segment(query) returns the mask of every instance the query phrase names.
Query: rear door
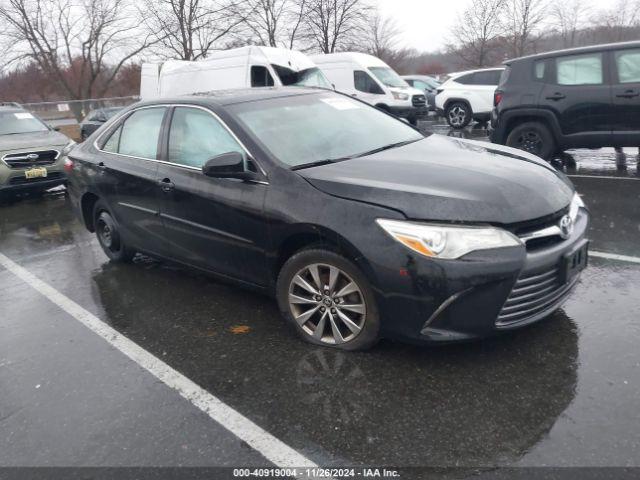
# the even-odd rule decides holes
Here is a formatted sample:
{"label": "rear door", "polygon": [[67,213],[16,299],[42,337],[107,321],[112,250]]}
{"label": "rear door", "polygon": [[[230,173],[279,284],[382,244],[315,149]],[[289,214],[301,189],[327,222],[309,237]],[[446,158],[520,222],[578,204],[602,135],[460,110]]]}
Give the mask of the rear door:
{"label": "rear door", "polygon": [[238,278],[263,286],[266,280],[266,261],[264,251],[260,246],[267,237],[267,225],[262,214],[267,185],[262,183],[253,183],[232,179],[217,179],[205,176],[202,172],[202,166],[210,159],[220,154],[236,151],[245,155],[248,169],[254,169],[255,165],[237,139],[210,110],[193,106],[176,106],[171,116],[164,162],[160,165],[158,173],[162,194],[160,213],[165,229],[165,235],[172,251],[171,256],[182,262],[227,276]]}
{"label": "rear door", "polygon": [[552,112],[558,120],[565,145],[569,148],[573,146],[588,147],[597,147],[609,145],[611,141],[611,125],[613,110],[609,70],[604,52],[590,53],[557,57],[547,64],[551,70],[549,75],[550,81],[546,83],[539,97],[539,106]]}
{"label": "rear door", "polygon": [[101,161],[97,165],[102,184],[109,185],[108,190],[115,192],[115,199],[109,202],[113,213],[129,244],[148,253],[163,255],[167,254],[166,245],[163,239],[163,227],[159,217],[159,188],[157,184],[157,175],[160,135],[164,117],[168,110],[165,106],[143,107],[130,114],[116,129],[112,130],[102,147]]}
{"label": "rear door", "polygon": [[471,90],[473,95],[472,108],[475,113],[489,113],[493,109],[494,93],[500,81],[502,70],[489,70],[487,71],[480,71],[473,74],[472,85],[469,85],[469,89]]}
{"label": "rear door", "polygon": [[610,56],[612,68],[612,96],[614,112],[612,126],[613,145],[625,146],[640,146],[640,49],[625,49],[611,52]]}

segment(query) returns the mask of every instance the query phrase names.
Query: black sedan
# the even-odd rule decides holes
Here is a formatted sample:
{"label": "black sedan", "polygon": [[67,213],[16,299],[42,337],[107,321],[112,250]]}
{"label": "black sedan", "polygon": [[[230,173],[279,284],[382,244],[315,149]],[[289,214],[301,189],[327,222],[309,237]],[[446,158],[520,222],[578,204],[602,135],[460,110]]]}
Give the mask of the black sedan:
{"label": "black sedan", "polygon": [[473,339],[524,326],[551,314],[567,298],[586,263],[588,213],[569,180],[540,159],[510,148],[420,133],[409,125],[355,99],[324,90],[285,88],[222,92],[135,104],[107,123],[92,140],[74,148],[67,158],[70,199],[88,230],[96,232],[100,245],[113,261],[130,261],[137,251],[196,268],[237,284],[276,295],[282,314],[303,338],[313,343],[350,350],[371,347],[380,336],[431,343]]}
{"label": "black sedan", "polygon": [[92,110],[88,113],[80,124],[80,133],[82,141],[89,137],[90,135],[117,113],[123,109],[123,107],[111,107],[107,108],[103,108]]}

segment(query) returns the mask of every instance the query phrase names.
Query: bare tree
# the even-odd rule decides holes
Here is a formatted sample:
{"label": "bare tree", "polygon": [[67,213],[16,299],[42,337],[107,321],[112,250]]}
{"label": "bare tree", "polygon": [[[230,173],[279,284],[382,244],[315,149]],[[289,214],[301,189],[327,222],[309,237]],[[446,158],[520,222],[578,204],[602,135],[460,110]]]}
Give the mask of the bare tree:
{"label": "bare tree", "polygon": [[547,0],[507,0],[506,8],[507,16],[507,20],[505,23],[505,33],[511,41],[511,55],[516,56],[521,56],[528,52],[538,28],[546,18],[547,14]]}
{"label": "bare tree", "polygon": [[144,0],[140,13],[143,25],[156,42],[156,48],[163,53],[168,52],[172,57],[183,60],[197,60],[204,57],[224,39],[229,37],[234,29],[244,22],[245,18],[238,7],[242,2],[239,0]]}
{"label": "bare tree", "polygon": [[381,58],[393,51],[397,50],[398,41],[398,37],[400,33],[398,26],[392,18],[384,17],[376,8],[370,16],[367,23],[365,42],[364,47],[366,51],[375,56]]}
{"label": "bare tree", "polygon": [[570,48],[577,45],[578,35],[582,29],[586,27],[585,20],[588,19],[590,12],[590,6],[582,0],[556,0],[550,10],[550,19],[552,24],[560,36],[562,40],[564,48]]}
{"label": "bare tree", "polygon": [[466,66],[471,67],[482,67],[494,64],[497,59],[492,57],[492,45],[501,33],[503,27],[500,20],[507,0],[473,0],[469,7],[459,16],[455,33],[454,46],[449,49],[456,52]]}
{"label": "bare tree", "polygon": [[367,18],[370,12],[370,6],[363,0],[307,0],[305,12],[302,23],[305,38],[323,53],[333,53],[344,45],[357,43],[358,37],[363,35],[367,24]]}
{"label": "bare tree", "polygon": [[135,30],[135,26],[123,0],[6,0],[0,7],[0,22],[4,25],[0,35],[6,44],[5,66],[32,62],[52,81],[59,85],[70,99],[84,99],[103,95],[124,66],[149,46],[151,40]]}
{"label": "bare tree", "polygon": [[640,24],[640,2],[637,0],[619,0],[609,9],[598,13],[592,22],[598,26],[596,28],[602,41],[614,42],[628,40],[637,38],[637,32],[631,30]]}
{"label": "bare tree", "polygon": [[236,16],[244,18],[244,24],[254,38],[255,42],[265,46],[278,47],[282,46],[292,48],[297,38],[302,19],[306,9],[306,0],[247,0],[235,12]]}

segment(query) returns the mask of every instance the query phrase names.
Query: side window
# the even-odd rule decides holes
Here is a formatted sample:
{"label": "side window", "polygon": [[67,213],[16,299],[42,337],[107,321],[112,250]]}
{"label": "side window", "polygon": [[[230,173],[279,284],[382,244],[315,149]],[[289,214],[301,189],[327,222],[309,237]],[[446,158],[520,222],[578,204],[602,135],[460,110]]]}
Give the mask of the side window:
{"label": "side window", "polygon": [[165,107],[156,107],[150,108],[140,109],[127,118],[121,128],[118,153],[125,155],[129,155],[149,159],[156,159],[159,134],[166,109]]}
{"label": "side window", "polygon": [[169,136],[169,162],[187,166],[200,168],[210,159],[223,153],[236,152],[244,153],[242,148],[222,124],[211,114],[201,109],[184,107],[176,107],[172,119]]}
{"label": "side window", "polygon": [[634,50],[624,50],[615,52],[615,59],[619,83],[640,83],[640,52],[639,48]]}
{"label": "side window", "polygon": [[376,82],[375,82],[367,72],[363,71],[354,71],[354,81],[355,89],[362,92],[376,94],[385,94]]}
{"label": "side window", "polygon": [[111,135],[107,141],[106,141],[102,147],[102,150],[107,152],[114,153],[118,153],[120,138],[122,130],[122,125],[120,125]]}
{"label": "side window", "polygon": [[545,76],[546,68],[546,60],[542,60],[540,61],[535,62],[534,67],[534,76],[536,80],[544,80]]}
{"label": "side window", "polygon": [[560,85],[598,85],[603,83],[603,69],[602,54],[588,54],[556,58],[557,82]]}
{"label": "side window", "polygon": [[454,80],[457,83],[466,85],[475,84],[474,78],[475,74],[474,73],[470,73],[459,77]]}
{"label": "side window", "polygon": [[274,85],[274,80],[266,66],[252,66],[250,71],[251,75],[251,87],[269,87]]}
{"label": "side window", "polygon": [[500,74],[496,75],[496,71],[485,71],[481,72],[475,72],[473,80],[473,84],[478,85],[497,85],[499,80],[499,75]]}

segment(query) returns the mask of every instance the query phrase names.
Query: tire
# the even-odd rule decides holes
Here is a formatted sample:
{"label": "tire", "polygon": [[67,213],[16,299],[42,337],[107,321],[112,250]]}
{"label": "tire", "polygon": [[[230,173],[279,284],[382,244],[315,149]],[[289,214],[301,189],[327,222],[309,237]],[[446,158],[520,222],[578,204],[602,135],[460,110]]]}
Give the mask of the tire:
{"label": "tire", "polygon": [[535,122],[525,122],[515,127],[509,134],[506,141],[506,145],[515,148],[526,151],[547,160],[551,159],[557,149],[553,135],[545,124],[533,121]]}
{"label": "tire", "polygon": [[[322,249],[307,249],[294,254],[283,266],[279,274],[276,287],[277,298],[280,311],[287,321],[302,338],[312,344],[349,351],[364,350],[372,347],[379,340],[380,322],[379,314],[372,288],[364,275],[351,261],[333,251]],[[320,281],[321,287],[330,287],[331,271],[336,274],[332,290],[319,290],[316,278]],[[344,290],[343,296],[334,295]]]}
{"label": "tire", "polygon": [[100,200],[95,204],[93,213],[95,232],[101,247],[110,260],[115,262],[122,263],[131,262],[136,252],[125,245],[121,237],[119,228],[108,209]]}
{"label": "tire", "polygon": [[472,120],[473,112],[468,104],[461,102],[453,102],[446,108],[445,115],[446,120],[450,127],[457,129],[465,128]]}

